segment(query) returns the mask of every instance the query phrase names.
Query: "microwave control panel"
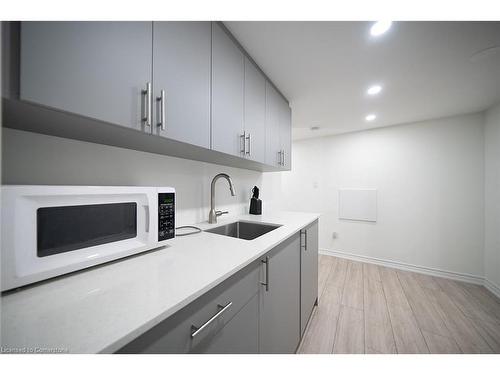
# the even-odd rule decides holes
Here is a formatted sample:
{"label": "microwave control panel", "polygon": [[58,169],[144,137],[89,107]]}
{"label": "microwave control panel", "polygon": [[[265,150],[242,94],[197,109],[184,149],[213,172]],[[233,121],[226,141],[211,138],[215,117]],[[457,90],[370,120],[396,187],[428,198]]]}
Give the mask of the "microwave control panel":
{"label": "microwave control panel", "polygon": [[175,193],[158,193],[158,241],[161,241],[173,238],[175,237]]}

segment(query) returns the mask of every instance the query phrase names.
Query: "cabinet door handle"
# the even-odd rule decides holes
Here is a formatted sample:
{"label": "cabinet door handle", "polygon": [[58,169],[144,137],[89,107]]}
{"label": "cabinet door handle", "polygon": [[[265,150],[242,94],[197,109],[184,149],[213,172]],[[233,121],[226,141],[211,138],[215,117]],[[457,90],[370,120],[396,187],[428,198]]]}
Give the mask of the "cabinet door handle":
{"label": "cabinet door handle", "polygon": [[282,166],[285,166],[285,151],[283,148],[282,153]]}
{"label": "cabinet door handle", "polygon": [[142,94],[144,98],[143,106],[144,112],[144,116],[143,114],[142,120],[145,124],[145,126],[151,127],[151,119],[152,105],[151,101],[152,97],[151,88],[151,82],[147,82],[146,87],[146,89],[142,90]]}
{"label": "cabinet door handle", "polygon": [[245,151],[245,154],[250,156],[251,154],[251,135],[249,132],[245,138],[247,141],[248,139],[248,150]]}
{"label": "cabinet door handle", "polygon": [[281,151],[282,150],[278,151],[278,165],[281,165]]}
{"label": "cabinet door handle", "polygon": [[243,132],[242,136],[241,134],[240,137],[240,147],[242,146],[242,148],[240,148],[240,153],[242,153],[244,156],[246,152],[246,132]]}
{"label": "cabinet door handle", "polygon": [[159,121],[157,124],[161,129],[161,130],[165,131],[166,129],[166,114],[165,109],[166,95],[165,90],[161,90],[160,96],[156,98],[158,102],[159,101],[160,108]]}
{"label": "cabinet door handle", "polygon": [[266,273],[265,271],[266,276],[266,280],[265,282],[261,282],[261,286],[262,285],[266,287],[266,291],[269,291],[269,272],[270,260],[269,256],[266,256],[265,260],[261,260],[262,263],[266,264]]}
{"label": "cabinet door handle", "polygon": [[303,230],[302,232],[301,230],[301,234],[304,234],[304,240],[302,243],[302,235],[301,238],[301,248],[303,248],[305,252],[306,250],[307,252],[307,230]]}
{"label": "cabinet door handle", "polygon": [[191,338],[193,338],[197,335],[215,320],[221,315],[229,308],[231,307],[232,303],[233,302],[228,302],[225,306],[218,304],[218,307],[220,310],[202,325],[199,328],[194,325],[191,326]]}

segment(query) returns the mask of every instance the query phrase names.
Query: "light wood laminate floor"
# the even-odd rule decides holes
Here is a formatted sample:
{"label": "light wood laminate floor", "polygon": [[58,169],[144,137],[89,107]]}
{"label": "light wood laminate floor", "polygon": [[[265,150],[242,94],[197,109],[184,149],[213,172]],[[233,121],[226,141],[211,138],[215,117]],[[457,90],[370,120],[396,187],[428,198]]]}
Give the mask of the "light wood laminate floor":
{"label": "light wood laminate floor", "polygon": [[432,353],[500,353],[500,300],[482,286],[364,263],[357,262],[330,256],[319,255],[319,304],[313,312],[297,352],[302,353]]}

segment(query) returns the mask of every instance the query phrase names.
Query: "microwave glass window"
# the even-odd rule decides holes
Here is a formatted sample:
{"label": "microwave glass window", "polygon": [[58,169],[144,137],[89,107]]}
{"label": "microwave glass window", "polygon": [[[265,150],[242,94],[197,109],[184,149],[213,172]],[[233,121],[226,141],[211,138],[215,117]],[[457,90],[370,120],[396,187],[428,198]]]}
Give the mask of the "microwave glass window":
{"label": "microwave glass window", "polygon": [[137,236],[137,204],[133,202],[121,203],[54,207],[38,208],[37,213],[37,257],[43,257],[107,243],[133,238]]}

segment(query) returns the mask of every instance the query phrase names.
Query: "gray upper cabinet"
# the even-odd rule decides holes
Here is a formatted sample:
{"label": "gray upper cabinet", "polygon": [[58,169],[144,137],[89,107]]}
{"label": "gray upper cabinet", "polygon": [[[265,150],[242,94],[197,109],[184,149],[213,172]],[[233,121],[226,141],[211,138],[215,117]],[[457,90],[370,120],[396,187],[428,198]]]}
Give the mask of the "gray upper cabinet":
{"label": "gray upper cabinet", "polygon": [[8,88],[4,93],[4,117],[8,119],[7,126],[30,131],[184,158],[263,171],[289,170],[291,159],[291,115],[288,103],[220,22],[74,22],[11,22],[3,26],[10,43],[2,43],[2,53],[8,61],[2,75],[7,78]]}
{"label": "gray upper cabinet", "polygon": [[283,169],[289,170],[291,166],[291,110],[288,103],[276,90],[270,82],[266,82],[266,160],[266,164],[273,165]]}
{"label": "gray upper cabinet", "polygon": [[300,237],[298,233],[280,244],[268,253],[268,258],[262,259],[268,263],[263,265],[263,279],[267,286],[262,286],[260,297],[260,353],[294,353],[299,343],[300,336]]}
{"label": "gray upper cabinet", "polygon": [[244,96],[244,55],[238,47],[218,23],[212,23],[212,128],[212,149],[218,151],[238,156],[244,156],[244,139],[243,135],[244,129],[243,119]]}
{"label": "gray upper cabinet", "polygon": [[280,96],[273,86],[266,80],[266,113],[265,117],[266,139],[265,138],[266,149],[265,156],[266,164],[276,166],[281,166],[281,153],[280,134],[281,130],[280,125]]}
{"label": "gray upper cabinet", "polygon": [[316,221],[300,232],[301,236],[300,246],[301,248],[300,256],[301,260],[301,330],[301,336],[304,332],[308,321],[311,315],[314,306],[317,302],[318,296],[318,221]]}
{"label": "gray upper cabinet", "polygon": [[282,98],[280,98],[280,137],[280,141],[282,156],[281,154],[282,161],[281,167],[287,170],[291,170],[291,110],[287,101]]}
{"label": "gray upper cabinet", "polygon": [[153,60],[154,124],[153,133],[180,141],[203,147],[210,148],[210,86],[211,64],[211,22],[153,22]]}
{"label": "gray upper cabinet", "polygon": [[145,114],[143,91],[151,80],[152,66],[151,52],[152,38],[152,22],[23,22],[21,26],[20,61],[20,98],[27,101],[111,123],[137,129],[144,129],[143,118]]}
{"label": "gray upper cabinet", "polygon": [[245,58],[244,99],[244,108],[245,156],[253,160],[264,163],[265,161],[265,150],[266,146],[265,141],[266,130],[265,126],[266,110],[266,79],[254,64],[247,58]]}

